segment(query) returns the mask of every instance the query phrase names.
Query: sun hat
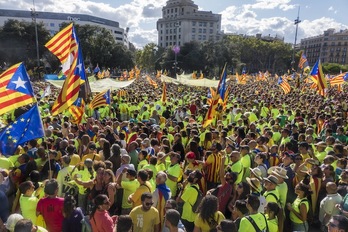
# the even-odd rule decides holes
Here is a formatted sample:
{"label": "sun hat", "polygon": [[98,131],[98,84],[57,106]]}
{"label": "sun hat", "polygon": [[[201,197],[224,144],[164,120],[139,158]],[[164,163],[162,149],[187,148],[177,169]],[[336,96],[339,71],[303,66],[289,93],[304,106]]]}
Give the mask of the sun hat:
{"label": "sun hat", "polygon": [[288,179],[287,172],[287,170],[281,167],[276,167],[272,172],[272,174],[276,176],[284,179]]}
{"label": "sun hat", "polygon": [[264,178],[264,181],[267,181],[276,185],[278,185],[278,178],[277,177],[273,175],[269,175],[268,177]]}
{"label": "sun hat", "polygon": [[246,180],[248,183],[255,191],[260,192],[262,191],[262,186],[261,188],[260,180],[256,178],[252,178],[246,177]]}
{"label": "sun hat", "polygon": [[256,178],[260,180],[262,180],[262,172],[259,168],[255,167],[257,168],[249,168],[251,172],[252,173],[253,173]]}

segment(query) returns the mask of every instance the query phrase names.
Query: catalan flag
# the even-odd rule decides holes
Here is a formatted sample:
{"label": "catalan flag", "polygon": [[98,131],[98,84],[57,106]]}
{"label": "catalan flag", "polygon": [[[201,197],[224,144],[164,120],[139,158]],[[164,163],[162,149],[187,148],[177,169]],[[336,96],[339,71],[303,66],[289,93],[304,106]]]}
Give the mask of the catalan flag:
{"label": "catalan flag", "polygon": [[203,125],[202,125],[204,128],[211,124],[215,116],[217,107],[218,107],[219,101],[219,100],[224,99],[225,99],[226,87],[226,80],[227,74],[226,70],[226,66],[225,64],[217,89],[216,94],[213,96],[211,104],[206,114]]}
{"label": "catalan flag", "polygon": [[146,76],[147,80],[151,86],[152,85],[154,88],[158,88],[158,84],[153,80],[152,80],[150,76]]}
{"label": "catalan flag", "polygon": [[163,82],[163,86],[162,91],[161,101],[163,105],[166,103],[166,94],[167,96],[166,91],[166,84],[167,83]]}
{"label": "catalan flag", "polygon": [[320,95],[324,96],[325,94],[325,88],[327,88],[327,82],[324,75],[322,70],[322,66],[320,60],[320,58],[313,67],[311,72],[310,73],[311,77],[313,81],[317,86],[318,91]]}
{"label": "catalan flag", "polygon": [[[82,51],[74,28],[71,24],[72,29],[68,31],[72,34],[66,38],[70,39],[70,43],[66,42],[62,45],[67,47],[65,50],[70,50],[69,57],[73,55],[73,60],[70,67],[67,77],[62,87],[61,91],[52,108],[52,115],[56,115],[60,113],[69,108],[77,99],[82,85],[87,81],[86,78],[85,69],[83,60]],[[54,53],[50,48],[54,46],[61,44],[60,36],[56,37],[62,32],[60,32],[49,41],[46,45],[61,61],[63,60],[59,57],[60,53],[58,54]],[[58,49],[63,50],[61,47]],[[70,48],[73,47],[74,49]]]}
{"label": "catalan flag", "polygon": [[301,55],[298,65],[298,66],[301,70],[306,68],[310,66],[309,65],[306,57],[304,53],[302,51]]}
{"label": "catalan flag", "polygon": [[12,66],[0,75],[0,115],[4,114],[10,111],[23,106],[36,102],[31,84],[27,73],[23,63],[19,63]]}
{"label": "catalan flag", "polygon": [[162,72],[161,70],[157,70],[156,78],[161,78]]}
{"label": "catalan flag", "polygon": [[21,145],[30,140],[38,138],[44,137],[44,130],[40,116],[39,110],[37,104],[34,104],[30,109],[20,116],[13,122],[3,129],[0,133],[0,152],[5,155],[14,155],[15,151],[19,145]]}
{"label": "catalan flag", "polygon": [[286,94],[290,93],[291,89],[291,87],[285,78],[284,79],[281,77],[279,77],[278,80],[278,84],[280,87],[284,92]]}
{"label": "catalan flag", "polygon": [[119,98],[120,97],[125,97],[127,95],[127,91],[125,90],[120,89],[117,94]]}
{"label": "catalan flag", "polygon": [[94,109],[98,107],[109,105],[111,104],[111,102],[110,89],[108,90],[104,90],[106,91],[101,92],[94,97],[90,104],[90,108],[93,109]]}
{"label": "catalan flag", "polygon": [[344,72],[346,73],[342,73],[334,77],[329,80],[331,86],[336,85],[340,85],[347,81],[348,81],[348,72]]}
{"label": "catalan flag", "polygon": [[58,33],[49,41],[45,44],[46,48],[56,56],[60,61],[62,65],[62,72],[67,76],[68,76],[71,66],[72,65],[75,58],[74,58],[77,53],[78,47],[77,41],[71,37],[73,36],[74,30],[73,24],[72,23],[66,27]]}
{"label": "catalan flag", "polygon": [[73,105],[69,107],[69,111],[71,114],[71,120],[70,120],[73,124],[77,124],[77,125],[81,123],[85,110],[85,102],[83,98],[79,97],[73,104]]}

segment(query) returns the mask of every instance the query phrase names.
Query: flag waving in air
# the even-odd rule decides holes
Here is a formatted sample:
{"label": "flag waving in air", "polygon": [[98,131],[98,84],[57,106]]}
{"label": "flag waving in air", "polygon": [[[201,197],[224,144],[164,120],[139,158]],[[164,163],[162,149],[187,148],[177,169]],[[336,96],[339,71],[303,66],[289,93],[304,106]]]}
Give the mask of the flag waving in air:
{"label": "flag waving in air", "polygon": [[163,82],[163,86],[162,91],[161,101],[163,105],[166,103],[166,84],[167,83]]}
{"label": "flag waving in air", "polygon": [[306,57],[304,53],[302,51],[301,55],[298,65],[299,68],[302,69],[307,69],[305,68],[309,67],[309,65]]}
{"label": "flag waving in air", "polygon": [[202,125],[204,128],[211,124],[216,114],[216,110],[218,106],[219,102],[219,99],[222,103],[223,102],[225,98],[226,88],[226,79],[227,75],[226,68],[226,64],[225,64],[217,89],[216,93],[213,97],[212,95],[212,100],[209,108],[206,114],[203,125]]}
{"label": "flag waving in air", "polygon": [[[85,69],[83,60],[82,51],[74,28],[71,23],[69,26],[65,28],[51,39],[45,46],[55,55],[56,55],[61,62],[63,67],[63,71],[67,77],[63,85],[60,93],[53,105],[52,110],[52,115],[56,115],[64,111],[76,101],[79,95],[81,85],[87,82],[85,73]],[[64,71],[68,65],[70,68]]]}
{"label": "flag waving in air", "polygon": [[0,75],[0,115],[4,114],[10,111],[23,106],[27,105],[31,103],[36,102],[36,100],[34,96],[32,87],[27,73],[23,64],[24,63],[19,63],[12,66]]}
{"label": "flag waving in air", "polygon": [[71,122],[78,125],[79,124],[81,123],[85,110],[85,104],[84,99],[79,97],[73,104],[73,105],[69,107],[69,111],[71,114],[72,115]]}
{"label": "flag waving in air", "polygon": [[95,96],[93,100],[91,101],[90,106],[91,109],[94,109],[98,107],[109,105],[111,104],[111,101],[110,90],[106,90],[102,92],[101,92]]}
{"label": "flag waving in air", "polygon": [[324,75],[322,70],[322,66],[320,60],[320,58],[313,67],[311,72],[310,73],[311,77],[313,81],[317,86],[318,91],[320,95],[324,96],[325,94],[325,88],[327,88],[327,82]]}
{"label": "flag waving in air", "polygon": [[278,79],[278,84],[280,87],[284,92],[286,94],[290,93],[291,89],[291,87],[285,77],[284,79],[280,76]]}
{"label": "flag waving in air", "polygon": [[39,138],[44,136],[44,131],[37,104],[34,104],[29,110],[17,118],[0,132],[0,150],[2,154],[7,155],[14,155],[15,152],[18,146],[24,144],[24,143],[33,139]]}

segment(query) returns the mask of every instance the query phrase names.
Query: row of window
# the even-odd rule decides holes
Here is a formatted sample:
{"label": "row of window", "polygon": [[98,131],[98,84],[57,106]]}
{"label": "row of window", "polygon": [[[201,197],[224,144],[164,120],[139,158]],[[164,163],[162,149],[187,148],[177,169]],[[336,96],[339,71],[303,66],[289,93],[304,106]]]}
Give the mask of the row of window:
{"label": "row of window", "polygon": [[331,37],[328,39],[332,41],[339,40],[348,40],[348,36],[340,36],[338,37]]}
{"label": "row of window", "polygon": [[[207,24],[209,23],[205,22],[199,22],[197,23],[196,21],[192,21],[192,26],[196,26],[198,24],[199,27],[207,27]],[[211,21],[209,24],[210,27],[213,27],[214,25],[213,21],[212,23]]]}
{"label": "row of window", "polygon": [[[203,28],[198,28],[198,30],[195,29],[197,28],[192,28],[192,33],[196,33],[197,30],[199,34],[200,33],[207,33],[207,29]],[[213,29],[209,29],[209,34],[213,34],[214,30]]]}
{"label": "row of window", "polygon": [[[166,42],[165,45],[165,47],[171,46],[177,44],[174,42]],[[163,44],[165,43],[160,43],[160,47],[163,47]],[[179,46],[181,46],[180,40],[178,43]]]}
{"label": "row of window", "polygon": [[[166,36],[165,39],[168,40],[176,40],[176,35],[172,36]],[[162,35],[161,37],[160,35],[160,41],[164,40],[163,39]],[[181,35],[178,35],[178,39],[181,39]]]}

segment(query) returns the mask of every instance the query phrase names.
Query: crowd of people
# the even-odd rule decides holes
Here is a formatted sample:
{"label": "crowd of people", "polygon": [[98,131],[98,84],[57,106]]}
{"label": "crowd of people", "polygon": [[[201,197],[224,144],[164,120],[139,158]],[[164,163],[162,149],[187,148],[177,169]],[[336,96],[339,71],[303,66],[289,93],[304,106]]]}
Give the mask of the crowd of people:
{"label": "crowd of people", "polygon": [[[329,88],[325,97],[318,95],[315,90],[307,88],[293,88],[290,94],[283,94],[280,88],[270,82],[251,82],[241,86],[229,81],[229,101],[218,106],[214,119],[208,127],[202,127],[209,105],[208,88],[168,84],[166,100],[161,99],[162,89],[151,86],[141,78],[125,89],[127,94],[120,96],[117,91],[112,91],[112,104],[94,109],[86,108],[82,124],[76,125],[71,123],[69,110],[56,116],[49,115],[51,107],[59,90],[53,87],[53,95],[38,100],[45,131],[45,137],[32,140],[17,148],[15,154],[7,157],[0,154],[0,231],[39,231],[60,232],[76,231],[111,232],[141,232],[178,231],[197,232],[220,231],[226,232],[241,231],[256,232],[263,231],[276,232],[299,231],[348,231],[348,171],[347,167],[348,147],[347,92]],[[26,109],[20,109],[2,117],[4,126]],[[48,83],[37,82],[32,84],[38,96]]]}

